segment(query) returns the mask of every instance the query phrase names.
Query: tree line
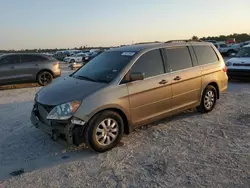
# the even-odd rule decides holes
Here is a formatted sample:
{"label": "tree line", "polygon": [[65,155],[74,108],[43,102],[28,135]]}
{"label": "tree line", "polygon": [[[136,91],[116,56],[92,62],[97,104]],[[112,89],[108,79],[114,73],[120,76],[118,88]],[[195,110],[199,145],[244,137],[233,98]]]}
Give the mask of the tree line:
{"label": "tree line", "polygon": [[[245,33],[239,34],[235,33],[233,34],[227,35],[211,36],[199,38],[198,36],[193,36],[192,39],[195,40],[209,40],[224,41],[228,39],[232,39],[233,38],[237,41],[235,42],[240,42],[249,41],[250,39],[250,34]],[[13,50],[0,50],[0,54],[3,53],[21,52],[32,53],[52,53],[56,51],[70,50],[68,49],[60,49],[54,48],[56,49],[31,49]],[[111,47],[90,47],[82,46],[80,47],[76,47],[73,49],[80,50],[86,50],[95,48],[102,49],[106,49]]]}
{"label": "tree line", "polygon": [[235,33],[233,34],[227,35],[211,36],[199,38],[200,37],[194,36],[191,38],[194,40],[199,40],[197,39],[204,40],[211,40],[222,41],[226,41],[228,39],[235,39],[237,43],[242,42],[249,41],[250,39],[250,34],[245,33],[239,34]]}

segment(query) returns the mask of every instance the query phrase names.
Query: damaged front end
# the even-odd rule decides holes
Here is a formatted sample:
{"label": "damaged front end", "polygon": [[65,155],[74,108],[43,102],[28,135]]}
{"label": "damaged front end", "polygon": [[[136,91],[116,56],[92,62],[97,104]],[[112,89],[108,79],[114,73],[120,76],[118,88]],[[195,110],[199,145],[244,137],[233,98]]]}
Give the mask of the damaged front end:
{"label": "damaged front end", "polygon": [[85,126],[85,122],[77,118],[73,117],[73,115],[80,105],[80,101],[73,101],[73,102],[61,104],[61,105],[54,106],[44,105],[37,102],[36,101],[34,105],[31,114],[31,121],[34,126],[39,129],[40,129],[50,135],[53,140],[57,140],[57,139],[61,138],[65,140],[71,145],[75,145],[77,146],[84,142],[83,135],[84,130]]}

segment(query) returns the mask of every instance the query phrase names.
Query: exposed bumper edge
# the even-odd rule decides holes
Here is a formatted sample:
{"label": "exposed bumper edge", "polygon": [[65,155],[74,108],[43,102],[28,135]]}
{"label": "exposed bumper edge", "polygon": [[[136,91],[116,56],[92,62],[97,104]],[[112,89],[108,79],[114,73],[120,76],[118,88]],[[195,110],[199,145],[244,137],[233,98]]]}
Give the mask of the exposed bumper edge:
{"label": "exposed bumper edge", "polygon": [[40,129],[44,132],[50,135],[51,137],[53,133],[53,131],[52,127],[50,127],[47,125],[41,122],[35,114],[33,110],[31,113],[31,117],[30,118],[32,123],[36,128]]}
{"label": "exposed bumper edge", "polygon": [[39,120],[39,119],[36,115],[34,111],[32,111],[31,114],[31,118],[30,118],[33,125],[37,128],[41,130],[46,133],[53,138],[56,138],[54,137],[55,135],[58,139],[60,134],[64,134],[67,142],[70,144],[73,144],[73,137],[72,132],[74,125],[72,124],[68,124],[64,127],[56,128],[58,127],[53,127],[49,125],[45,124]]}

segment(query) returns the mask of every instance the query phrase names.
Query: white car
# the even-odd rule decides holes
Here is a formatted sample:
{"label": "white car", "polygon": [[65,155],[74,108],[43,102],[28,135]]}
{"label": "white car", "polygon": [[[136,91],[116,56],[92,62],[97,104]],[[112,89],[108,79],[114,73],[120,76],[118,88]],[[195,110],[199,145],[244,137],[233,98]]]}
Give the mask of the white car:
{"label": "white car", "polygon": [[218,49],[221,54],[229,55],[229,56],[234,53],[237,53],[240,49],[241,48],[240,44],[234,44],[230,46],[227,45],[223,43],[216,43],[214,44],[217,49]]}
{"label": "white car", "polygon": [[226,44],[220,43],[214,43],[214,45],[218,50],[221,54],[226,53],[228,52],[229,48]]}
{"label": "white car", "polygon": [[82,62],[83,57],[87,56],[87,53],[80,53],[67,57],[65,57],[63,61],[68,63],[81,62]]}
{"label": "white car", "polygon": [[229,78],[232,79],[236,78],[237,79],[250,79],[250,45],[249,45],[242,47],[237,54],[232,54],[232,55],[236,56],[230,59],[226,62],[227,69],[227,73]]}

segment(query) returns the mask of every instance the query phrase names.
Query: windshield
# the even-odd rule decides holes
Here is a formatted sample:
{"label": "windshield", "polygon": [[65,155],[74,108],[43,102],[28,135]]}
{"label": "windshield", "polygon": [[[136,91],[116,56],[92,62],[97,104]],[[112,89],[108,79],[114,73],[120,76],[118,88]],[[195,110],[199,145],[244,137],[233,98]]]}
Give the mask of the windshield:
{"label": "windshield", "polygon": [[243,47],[245,48],[241,48],[237,54],[236,57],[250,57],[250,47]]}
{"label": "windshield", "polygon": [[131,52],[129,55],[126,53],[118,51],[112,51],[110,52],[105,52],[101,54],[92,60],[72,75],[74,78],[85,79],[98,82],[103,82],[108,83],[114,79],[120,72],[129,62],[133,57],[134,53]]}
{"label": "windshield", "polygon": [[84,56],[84,54],[83,54],[78,54],[74,56],[79,57]]}

